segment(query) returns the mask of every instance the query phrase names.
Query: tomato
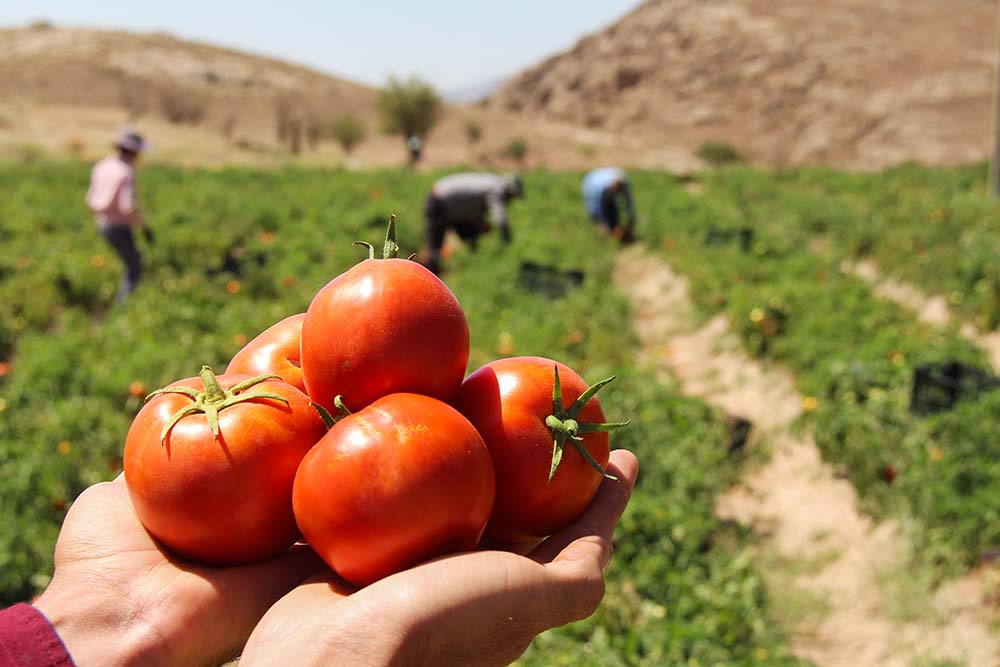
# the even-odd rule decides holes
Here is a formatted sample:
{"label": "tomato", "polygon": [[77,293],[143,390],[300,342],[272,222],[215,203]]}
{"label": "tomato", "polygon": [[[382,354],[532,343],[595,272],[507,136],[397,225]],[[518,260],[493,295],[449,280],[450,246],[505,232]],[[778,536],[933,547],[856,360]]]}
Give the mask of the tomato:
{"label": "tomato", "polygon": [[442,281],[419,263],[395,257],[394,222],[390,223],[383,260],[370,257],[329,282],[316,294],[307,310],[302,330],[301,357],[304,381],[308,393],[314,401],[333,412],[335,396],[341,395],[348,409],[357,410],[385,395],[400,392],[418,393],[447,401],[455,394],[464,377],[469,355],[469,330],[465,315],[456,297]]}
{"label": "tomato", "polygon": [[[468,418],[482,435],[490,451],[496,474],[496,497],[486,534],[495,539],[510,542],[530,542],[551,534],[580,515],[592,499],[600,483],[610,456],[608,431],[625,424],[604,424],[604,413],[594,393],[610,379],[589,388],[580,376],[562,363],[539,357],[514,357],[495,361],[485,365],[466,378],[453,404]],[[582,394],[583,402],[575,406]]]}
{"label": "tomato", "polygon": [[291,492],[296,470],[303,456],[325,434],[325,424],[304,393],[281,380],[235,374],[216,376],[205,366],[199,377],[187,378],[154,393],[134,419],[127,436],[124,454],[125,480],[138,517],[150,533],[172,551],[194,562],[222,566],[255,562],[280,554],[300,537],[291,507]]}
{"label": "tomato", "polygon": [[381,398],[357,413],[342,418],[304,458],[297,473],[293,491],[294,512],[303,535],[322,558],[347,581],[362,586],[426,560],[449,553],[474,549],[481,536],[493,505],[495,483],[490,455],[479,433],[457,410],[434,398],[400,392]]}
{"label": "tomato", "polygon": [[241,373],[254,376],[262,374],[275,374],[288,383],[305,392],[305,387],[302,377],[300,347],[302,324],[305,317],[304,313],[290,316],[271,326],[245,345],[232,359],[226,369],[226,373]]}

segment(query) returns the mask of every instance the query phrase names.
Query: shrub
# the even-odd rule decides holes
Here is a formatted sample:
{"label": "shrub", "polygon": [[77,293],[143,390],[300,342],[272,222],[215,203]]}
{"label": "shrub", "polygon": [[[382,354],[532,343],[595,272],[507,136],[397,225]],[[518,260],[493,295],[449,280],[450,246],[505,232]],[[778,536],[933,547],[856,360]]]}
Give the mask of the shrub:
{"label": "shrub", "polygon": [[187,89],[170,88],[160,91],[159,98],[160,109],[166,119],[172,124],[197,126],[203,118],[207,108],[207,101],[205,96],[193,90]]}
{"label": "shrub", "polygon": [[528,151],[528,143],[522,138],[514,138],[504,148],[504,153],[508,156],[520,162],[524,159]]}
{"label": "shrub", "polygon": [[330,136],[340,145],[345,154],[350,154],[354,148],[366,137],[366,128],[362,121],[355,116],[351,115],[341,115],[333,120],[330,124],[329,131]]}
{"label": "shrub", "polygon": [[731,145],[722,141],[706,141],[700,145],[696,152],[696,156],[713,167],[717,167],[729,164],[740,163],[745,161],[744,156]]}

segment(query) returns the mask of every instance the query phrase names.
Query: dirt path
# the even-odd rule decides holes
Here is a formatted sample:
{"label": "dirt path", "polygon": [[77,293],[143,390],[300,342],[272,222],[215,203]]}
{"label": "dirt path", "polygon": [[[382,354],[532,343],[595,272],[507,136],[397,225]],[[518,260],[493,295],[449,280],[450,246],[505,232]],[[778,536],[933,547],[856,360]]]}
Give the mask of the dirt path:
{"label": "dirt path", "polygon": [[[856,275],[872,285],[874,293],[914,312],[920,321],[935,326],[946,326],[954,322],[945,299],[938,295],[927,295],[914,285],[889,278],[882,275],[877,264],[872,260],[866,259],[856,263],[844,262],[841,266],[842,271]],[[959,328],[960,333],[980,347],[986,352],[994,370],[1000,373],[1000,331],[981,333],[973,324],[967,322],[961,324]]]}
{"label": "dirt path", "polygon": [[821,667],[904,667],[958,665],[989,667],[1000,665],[1000,650],[976,578],[967,578],[931,593],[906,572],[908,546],[894,522],[876,525],[859,512],[854,488],[823,462],[811,436],[795,437],[790,428],[804,405],[788,372],[750,360],[730,333],[723,315],[697,327],[684,278],[636,245],[620,253],[615,282],[632,300],[642,359],[656,369],[677,379],[686,393],[700,397],[754,423],[753,447],[772,447],[770,461],[719,500],[717,513],[751,526],[760,537],[759,557],[767,574],[776,612],[788,631],[794,652]]}

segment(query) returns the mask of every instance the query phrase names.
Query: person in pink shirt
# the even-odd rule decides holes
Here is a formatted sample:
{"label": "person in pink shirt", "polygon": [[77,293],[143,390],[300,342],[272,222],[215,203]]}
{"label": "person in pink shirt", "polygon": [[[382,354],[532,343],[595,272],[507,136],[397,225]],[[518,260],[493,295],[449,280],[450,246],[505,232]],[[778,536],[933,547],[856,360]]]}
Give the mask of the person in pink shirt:
{"label": "person in pink shirt", "polygon": [[135,167],[139,156],[146,146],[140,134],[128,130],[121,133],[115,143],[117,153],[100,160],[92,169],[89,189],[86,196],[86,201],[102,234],[124,263],[126,272],[118,291],[117,302],[121,303],[134,290],[142,276],[142,259],[135,241],[133,230],[137,228],[142,230],[149,242],[152,236],[139,209],[135,189]]}

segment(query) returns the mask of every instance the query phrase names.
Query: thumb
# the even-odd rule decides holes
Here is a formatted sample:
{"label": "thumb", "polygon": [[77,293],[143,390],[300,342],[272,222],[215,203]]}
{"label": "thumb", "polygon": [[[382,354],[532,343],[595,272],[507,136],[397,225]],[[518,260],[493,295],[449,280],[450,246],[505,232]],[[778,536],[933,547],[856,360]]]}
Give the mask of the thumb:
{"label": "thumb", "polygon": [[564,563],[574,561],[585,567],[597,567],[600,571],[606,568],[610,560],[612,539],[615,527],[629,501],[638,473],[638,461],[634,454],[626,450],[615,450],[611,455],[608,471],[619,479],[604,479],[589,506],[579,518],[551,536],[531,553],[531,558],[542,563]]}

